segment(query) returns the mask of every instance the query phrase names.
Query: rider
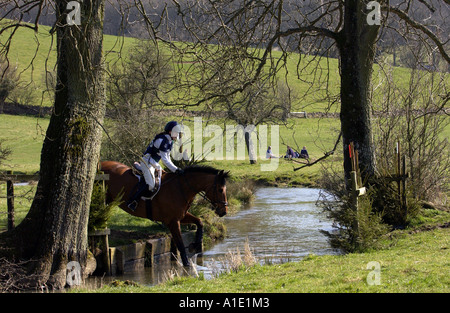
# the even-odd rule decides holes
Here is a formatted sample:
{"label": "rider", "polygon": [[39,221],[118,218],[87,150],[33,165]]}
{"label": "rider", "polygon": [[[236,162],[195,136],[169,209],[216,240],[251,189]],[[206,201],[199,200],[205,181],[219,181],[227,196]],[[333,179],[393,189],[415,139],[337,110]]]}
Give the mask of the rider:
{"label": "rider", "polygon": [[[150,197],[154,194],[155,180],[155,169],[158,173],[158,177],[160,182],[162,172],[162,168],[158,162],[162,160],[169,170],[178,174],[183,174],[183,170],[174,165],[170,158],[170,153],[173,146],[173,141],[176,141],[179,137],[179,133],[182,132],[181,127],[182,126],[175,121],[171,121],[166,124],[163,132],[155,136],[154,138],[145,151],[140,164],[145,181],[151,194]],[[147,188],[146,184],[139,184],[138,192],[127,202],[127,206],[132,210],[136,210],[137,205],[140,198]]]}

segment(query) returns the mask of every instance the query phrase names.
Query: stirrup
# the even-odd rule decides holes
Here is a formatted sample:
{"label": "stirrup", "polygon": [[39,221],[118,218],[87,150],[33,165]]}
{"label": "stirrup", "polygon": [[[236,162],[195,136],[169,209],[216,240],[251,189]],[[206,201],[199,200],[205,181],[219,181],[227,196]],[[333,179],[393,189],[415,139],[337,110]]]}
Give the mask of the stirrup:
{"label": "stirrup", "polygon": [[133,201],[127,205],[128,208],[134,212],[135,211],[136,211],[138,203],[139,202],[135,200]]}

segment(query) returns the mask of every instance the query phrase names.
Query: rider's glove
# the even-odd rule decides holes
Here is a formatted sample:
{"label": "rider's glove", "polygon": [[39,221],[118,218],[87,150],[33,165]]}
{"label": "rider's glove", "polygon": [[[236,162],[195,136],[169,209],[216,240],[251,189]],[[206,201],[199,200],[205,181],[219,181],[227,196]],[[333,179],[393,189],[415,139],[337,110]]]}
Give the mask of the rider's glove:
{"label": "rider's glove", "polygon": [[184,174],[184,170],[180,168],[177,168],[177,171],[176,169],[175,173],[180,175]]}

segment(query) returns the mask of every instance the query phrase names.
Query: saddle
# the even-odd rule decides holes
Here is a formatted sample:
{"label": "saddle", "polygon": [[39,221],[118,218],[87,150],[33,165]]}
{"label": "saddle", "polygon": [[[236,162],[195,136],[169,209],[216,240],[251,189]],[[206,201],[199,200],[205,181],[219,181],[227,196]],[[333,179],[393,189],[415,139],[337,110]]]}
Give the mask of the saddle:
{"label": "saddle", "polygon": [[158,175],[155,175],[155,186],[152,191],[148,191],[148,186],[145,182],[141,166],[138,162],[134,162],[133,166],[134,168],[133,174],[138,178],[138,183],[136,186],[136,190],[139,190],[145,186],[142,185],[145,185],[146,191],[140,196],[145,200],[152,200],[160,190],[160,180]]}
{"label": "saddle", "polygon": [[134,162],[132,170],[133,174],[139,179],[144,176],[143,175],[143,174],[141,166],[138,162]]}

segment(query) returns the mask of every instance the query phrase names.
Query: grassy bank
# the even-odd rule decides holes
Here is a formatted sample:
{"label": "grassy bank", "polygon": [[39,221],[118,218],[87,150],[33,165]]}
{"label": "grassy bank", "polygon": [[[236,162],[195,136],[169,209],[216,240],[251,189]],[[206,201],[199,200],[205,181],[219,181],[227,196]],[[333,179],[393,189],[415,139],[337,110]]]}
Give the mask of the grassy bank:
{"label": "grassy bank", "polygon": [[[278,265],[249,267],[233,273],[221,275],[212,282],[199,278],[178,278],[165,284],[154,287],[134,286],[113,287],[108,286],[98,290],[83,290],[87,292],[278,292],[449,292],[450,257],[449,252],[450,229],[424,225],[449,223],[450,218],[449,213],[426,209],[413,224],[414,228],[403,231],[397,231],[384,241],[383,249],[360,254],[350,254],[343,256],[311,256],[300,262]],[[13,166],[13,170],[33,172],[39,169],[40,149],[48,120],[31,117],[0,115],[0,137],[14,150],[8,163]],[[291,161],[281,159],[275,172],[262,172],[260,166],[267,160],[260,160],[258,164],[252,166],[246,161],[212,161],[207,164],[231,171],[235,181],[246,185],[245,179],[251,176],[258,181],[269,184],[293,185],[314,182],[321,170],[320,165],[295,172],[291,169],[298,166]],[[144,219],[135,218],[116,208],[109,225],[112,229],[140,232],[164,231],[156,224]],[[16,194],[23,194],[21,198],[16,199],[16,225],[23,219],[28,211],[35,188],[31,186],[16,187]],[[368,285],[366,278],[373,269],[366,269],[370,261],[380,265],[380,285]],[[305,142],[309,136],[302,129],[317,123],[314,119],[299,119],[295,126],[298,130],[298,142]],[[0,184],[0,211],[6,211],[5,184]],[[319,145],[311,147],[310,152],[313,156],[321,152]],[[0,229],[6,224],[6,215],[0,214]],[[287,128],[279,132],[288,134],[291,130]],[[327,128],[322,124],[324,130],[331,129],[332,125]],[[236,201],[234,205],[239,206],[241,201]],[[339,162],[339,155],[334,162]]]}
{"label": "grassy bank", "polygon": [[[387,292],[391,293],[412,292],[450,292],[450,286],[450,239],[450,228],[442,228],[438,227],[416,231],[400,231],[392,233],[390,239],[385,240],[384,249],[365,253],[334,256],[316,256],[312,255],[299,262],[287,263],[279,265],[258,265],[251,267],[243,268],[239,271],[221,275],[212,281],[193,277],[176,278],[163,284],[152,287],[123,285],[119,287],[108,286],[95,290],[78,289],[73,291],[90,292],[185,292],[190,293],[211,292],[215,293],[232,292],[291,292],[324,292],[328,293],[341,292],[364,292],[372,293]],[[379,266],[379,272],[375,274],[376,266]]]}

